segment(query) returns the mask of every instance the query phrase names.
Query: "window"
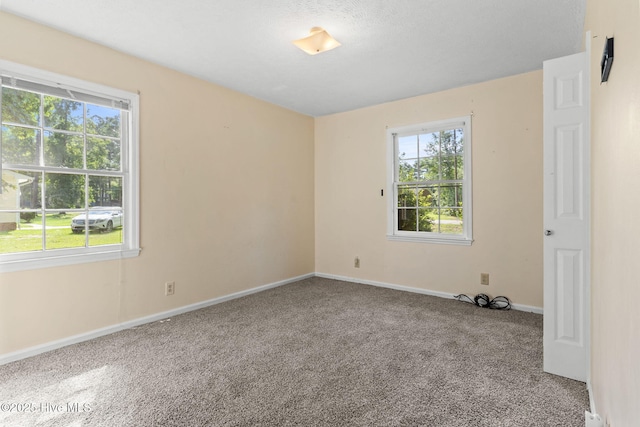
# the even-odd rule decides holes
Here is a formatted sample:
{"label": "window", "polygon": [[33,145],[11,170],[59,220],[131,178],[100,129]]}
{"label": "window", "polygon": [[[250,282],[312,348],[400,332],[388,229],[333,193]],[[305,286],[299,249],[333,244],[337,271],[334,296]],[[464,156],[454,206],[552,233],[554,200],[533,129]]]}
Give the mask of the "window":
{"label": "window", "polygon": [[391,129],[387,131],[388,145],[389,193],[388,216],[388,238],[394,240],[420,241],[436,243],[470,245],[472,241],[471,198],[471,135],[470,116],[456,119]]}
{"label": "window", "polygon": [[0,136],[1,171],[0,204],[0,272],[137,256],[139,252],[138,211],[138,95],[38,70],[0,60],[1,91],[0,96],[1,131]]}

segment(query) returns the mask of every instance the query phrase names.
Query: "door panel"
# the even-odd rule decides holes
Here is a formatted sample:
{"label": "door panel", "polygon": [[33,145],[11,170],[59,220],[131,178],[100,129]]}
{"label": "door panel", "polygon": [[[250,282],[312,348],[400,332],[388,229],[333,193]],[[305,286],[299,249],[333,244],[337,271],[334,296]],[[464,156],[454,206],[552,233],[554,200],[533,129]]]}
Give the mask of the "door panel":
{"label": "door panel", "polygon": [[584,333],[582,325],[583,314],[581,305],[583,292],[582,286],[583,282],[582,274],[583,268],[583,251],[573,250],[556,250],[556,267],[557,271],[556,284],[556,314],[557,318],[556,327],[555,340],[564,344],[581,345],[583,341]]}
{"label": "door panel", "polygon": [[582,142],[584,141],[582,134],[581,126],[577,125],[570,125],[556,128],[556,171],[557,175],[556,198],[556,218],[575,219],[581,219],[583,210],[583,202],[581,181],[582,171],[581,163],[583,146]]}
{"label": "door panel", "polygon": [[587,295],[589,276],[589,152],[588,115],[589,83],[586,52],[545,62],[543,75],[544,99],[544,219],[544,371],[586,382],[588,365],[588,326]]}

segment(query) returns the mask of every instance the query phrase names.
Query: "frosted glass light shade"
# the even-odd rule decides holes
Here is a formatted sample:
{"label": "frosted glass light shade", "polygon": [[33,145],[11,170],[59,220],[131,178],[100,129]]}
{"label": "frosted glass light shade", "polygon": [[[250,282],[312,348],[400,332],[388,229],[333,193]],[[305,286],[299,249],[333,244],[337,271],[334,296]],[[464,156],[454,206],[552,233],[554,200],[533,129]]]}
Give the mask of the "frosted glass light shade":
{"label": "frosted glass light shade", "polygon": [[307,53],[313,55],[333,49],[341,45],[339,42],[332,37],[323,29],[319,27],[313,27],[310,31],[310,35],[307,37],[293,41],[295,45]]}

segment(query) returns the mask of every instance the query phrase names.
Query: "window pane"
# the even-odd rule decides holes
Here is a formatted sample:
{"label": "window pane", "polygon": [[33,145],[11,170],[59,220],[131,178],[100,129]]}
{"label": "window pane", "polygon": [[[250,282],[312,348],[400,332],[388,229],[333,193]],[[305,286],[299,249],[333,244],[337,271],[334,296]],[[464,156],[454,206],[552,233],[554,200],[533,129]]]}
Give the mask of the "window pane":
{"label": "window pane", "polygon": [[439,133],[430,133],[426,134],[419,134],[420,146],[420,157],[437,157],[440,151],[439,142]]}
{"label": "window pane", "polygon": [[45,209],[76,209],[85,207],[85,177],[81,175],[58,173],[45,173]]}
{"label": "window pane", "polygon": [[443,208],[457,208],[462,207],[462,184],[443,184],[440,188],[439,206]]}
{"label": "window pane", "polygon": [[[33,173],[26,175],[28,172],[12,170],[3,170],[1,183],[2,187],[2,191],[0,194],[0,211],[15,210],[19,210],[25,208],[21,200],[21,191],[23,186],[30,186],[33,179]],[[12,229],[19,228],[20,220],[20,213],[13,213],[5,212],[0,214],[0,230]],[[28,217],[33,215],[26,215]],[[27,218],[30,220],[33,218]],[[35,193],[39,196],[37,192]]]}
{"label": "window pane", "polygon": [[439,170],[440,170],[439,161],[438,157],[427,157],[421,159],[421,166],[422,180],[429,181],[434,181],[440,179]]}
{"label": "window pane", "polygon": [[2,192],[0,196],[0,253],[26,252],[42,250],[42,231],[40,217],[37,212],[5,212],[9,210],[20,210],[40,207],[41,185],[40,173],[15,170],[2,170]]}
{"label": "window pane", "polygon": [[[45,201],[47,209],[60,209],[67,210],[83,208],[85,204],[85,176],[59,173],[46,173],[45,178]],[[46,249],[60,249],[84,247],[87,241],[82,231],[74,233],[71,227],[73,220],[80,214],[76,213],[61,211],[63,212],[47,212],[45,218]]]}
{"label": "window pane", "polygon": [[451,131],[453,134],[451,141],[452,146],[449,152],[451,154],[462,155],[464,151],[464,133],[463,129],[459,128],[460,129],[455,129]]}
{"label": "window pane", "polygon": [[[42,229],[36,224],[21,222],[19,229],[0,231],[0,253],[13,253],[38,251],[42,250]],[[0,214],[4,218],[0,221],[6,221],[6,214]],[[20,214],[11,214],[15,216]]]}
{"label": "window pane", "polygon": [[7,122],[35,126],[39,126],[40,116],[40,95],[30,92],[4,87],[2,89],[2,118],[3,122]]}
{"label": "window pane", "polygon": [[428,217],[431,223],[431,230],[420,230],[423,231],[431,231],[436,233],[453,234],[462,234],[463,230],[462,210],[461,208],[441,209],[433,208],[435,209],[425,209],[427,217]]}
{"label": "window pane", "polygon": [[410,136],[406,136],[398,137],[398,159],[414,159],[418,157],[418,149],[417,138],[414,134]]}
{"label": "window pane", "polygon": [[438,197],[438,186],[423,186],[418,188],[417,195],[418,193],[418,207],[434,207],[437,205]]}
{"label": "window pane", "polygon": [[92,134],[120,138],[120,126],[121,114],[120,110],[89,104],[87,104],[87,133]]}
{"label": "window pane", "polygon": [[417,180],[417,160],[400,160],[398,166],[398,178],[400,182],[412,182]]}
{"label": "window pane", "polygon": [[408,186],[398,186],[398,207],[417,207],[416,196],[415,186]]}
{"label": "window pane", "polygon": [[457,169],[457,179],[464,179],[464,157],[463,155],[459,155],[457,156],[456,157],[456,165],[455,165]]}
{"label": "window pane", "polygon": [[123,243],[123,210],[119,207],[96,207],[89,210],[89,222],[91,230],[89,236],[89,246],[95,246],[117,244]]}
{"label": "window pane", "polygon": [[416,181],[423,181],[426,179],[427,173],[428,168],[424,161],[424,159],[419,159],[416,163]]}
{"label": "window pane", "polygon": [[120,147],[120,141],[110,139],[95,137],[87,137],[87,168],[94,170],[103,170],[120,171],[121,164],[120,159],[121,152]]}
{"label": "window pane", "polygon": [[83,103],[51,96],[44,96],[44,126],[53,129],[79,132],[83,131],[84,114],[83,109]]}
{"label": "window pane", "polygon": [[84,140],[82,136],[78,135],[72,135],[58,132],[44,131],[45,166],[76,168],[83,168],[83,162]]}
{"label": "window pane", "polygon": [[122,207],[123,182],[121,177],[113,177],[91,176],[89,178],[89,204],[93,207]]}
{"label": "window pane", "polygon": [[419,209],[418,213],[419,217],[418,226],[418,231],[425,232],[437,232],[434,219],[433,209]]}
{"label": "window pane", "polygon": [[430,208],[428,209],[421,209],[420,213],[422,218],[424,218],[425,225],[425,229],[420,230],[422,231],[428,231],[436,233],[440,232],[440,219],[441,211],[437,208]]}
{"label": "window pane", "polygon": [[417,231],[416,218],[416,209],[398,209],[398,230],[405,231]]}
{"label": "window pane", "polygon": [[463,234],[463,229],[462,208],[456,208],[454,209],[443,210],[443,216],[445,212],[447,215],[441,217],[440,232],[446,234]]}
{"label": "window pane", "polygon": [[40,161],[40,148],[39,144],[40,136],[40,131],[38,130],[8,125],[2,125],[2,163],[29,165],[39,165]]}
{"label": "window pane", "polygon": [[449,155],[458,153],[460,151],[462,131],[459,129],[451,129],[451,130],[440,131],[440,148],[442,155]]}
{"label": "window pane", "polygon": [[2,171],[2,194],[0,194],[0,210],[29,209],[37,209],[41,208],[42,184],[41,173],[16,170],[8,170],[6,169]]}
{"label": "window pane", "polygon": [[56,249],[84,247],[86,243],[84,229],[74,232],[71,227],[72,221],[77,222],[76,218],[84,218],[84,214],[59,212],[54,213],[47,213],[45,220],[45,231],[46,249]]}
{"label": "window pane", "polygon": [[443,180],[458,180],[463,179],[463,163],[462,156],[444,156],[444,154],[441,158],[441,171]]}

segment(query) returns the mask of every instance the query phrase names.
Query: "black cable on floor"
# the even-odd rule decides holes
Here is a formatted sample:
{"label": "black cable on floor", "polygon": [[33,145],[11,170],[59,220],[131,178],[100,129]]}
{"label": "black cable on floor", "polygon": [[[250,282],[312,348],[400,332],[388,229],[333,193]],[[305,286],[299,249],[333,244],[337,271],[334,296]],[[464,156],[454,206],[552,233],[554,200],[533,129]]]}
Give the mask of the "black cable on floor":
{"label": "black cable on floor", "polygon": [[460,301],[476,305],[480,307],[492,309],[503,310],[507,310],[511,309],[511,303],[508,297],[502,296],[498,296],[492,299],[486,294],[481,293],[472,298],[464,294],[457,295],[453,296]]}

